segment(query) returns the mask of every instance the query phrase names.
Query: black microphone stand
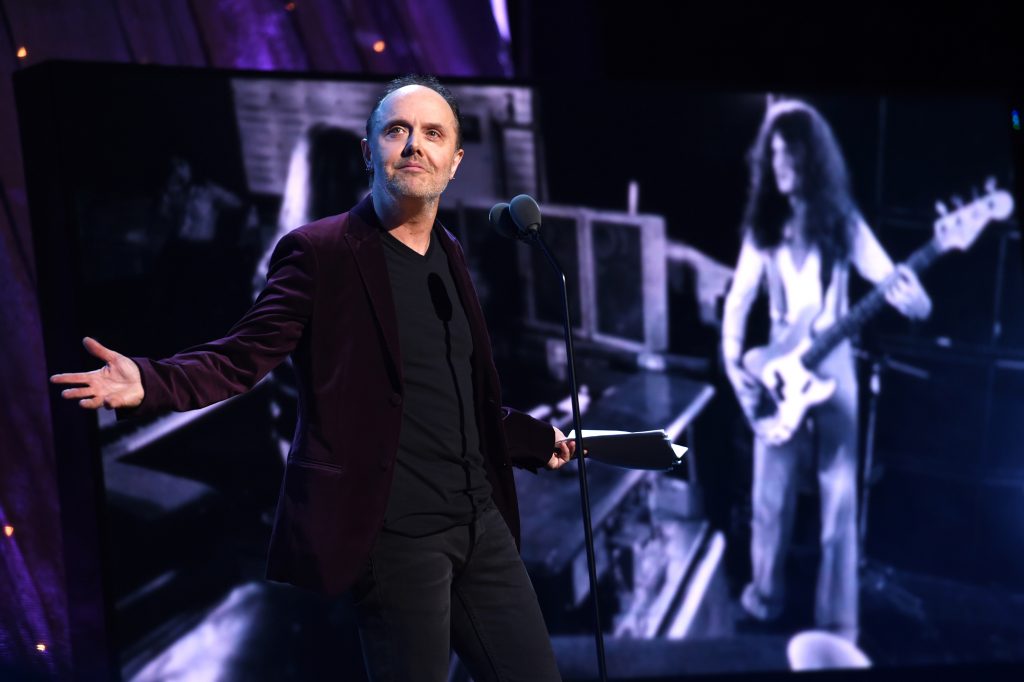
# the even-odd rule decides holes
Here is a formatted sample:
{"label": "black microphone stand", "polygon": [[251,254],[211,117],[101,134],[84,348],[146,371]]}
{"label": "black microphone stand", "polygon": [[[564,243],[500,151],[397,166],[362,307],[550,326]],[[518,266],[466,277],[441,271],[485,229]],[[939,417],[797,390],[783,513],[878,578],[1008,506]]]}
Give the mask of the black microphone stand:
{"label": "black microphone stand", "polygon": [[593,608],[595,638],[600,681],[607,682],[606,660],[597,589],[597,574],[586,469],[577,383],[575,369],[572,333],[565,273],[537,230],[526,230],[530,242],[540,248],[559,278],[563,305],[563,315],[564,333],[567,355],[575,438],[575,450],[578,469],[581,500],[591,597]]}

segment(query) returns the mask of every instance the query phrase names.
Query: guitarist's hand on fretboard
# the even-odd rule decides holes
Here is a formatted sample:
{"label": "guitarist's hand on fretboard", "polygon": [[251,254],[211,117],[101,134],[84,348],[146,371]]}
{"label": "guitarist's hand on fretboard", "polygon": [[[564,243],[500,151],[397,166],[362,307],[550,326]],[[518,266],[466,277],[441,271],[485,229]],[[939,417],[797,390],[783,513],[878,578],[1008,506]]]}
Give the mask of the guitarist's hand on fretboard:
{"label": "guitarist's hand on fretboard", "polygon": [[886,300],[902,314],[911,319],[921,320],[926,318],[931,314],[932,302],[915,272],[905,265],[899,263],[891,277],[885,293]]}

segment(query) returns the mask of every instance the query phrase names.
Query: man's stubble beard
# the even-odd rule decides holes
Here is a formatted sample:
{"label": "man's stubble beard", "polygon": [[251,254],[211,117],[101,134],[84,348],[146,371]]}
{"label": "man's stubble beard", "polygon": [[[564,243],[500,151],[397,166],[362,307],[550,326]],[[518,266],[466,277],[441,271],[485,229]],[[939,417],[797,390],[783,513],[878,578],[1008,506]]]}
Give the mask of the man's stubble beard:
{"label": "man's stubble beard", "polygon": [[385,188],[390,195],[406,198],[413,198],[436,202],[449,184],[449,178],[445,175],[430,178],[430,182],[424,183],[418,182],[413,178],[402,177],[401,171],[395,170],[390,176],[385,179]]}

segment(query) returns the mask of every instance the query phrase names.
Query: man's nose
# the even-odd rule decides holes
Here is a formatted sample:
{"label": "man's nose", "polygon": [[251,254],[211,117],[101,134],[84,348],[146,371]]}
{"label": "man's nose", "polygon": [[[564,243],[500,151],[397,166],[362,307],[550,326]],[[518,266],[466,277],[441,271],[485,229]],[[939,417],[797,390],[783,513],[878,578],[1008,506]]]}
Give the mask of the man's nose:
{"label": "man's nose", "polygon": [[407,138],[407,141],[402,153],[403,156],[410,156],[420,151],[419,135],[411,131]]}

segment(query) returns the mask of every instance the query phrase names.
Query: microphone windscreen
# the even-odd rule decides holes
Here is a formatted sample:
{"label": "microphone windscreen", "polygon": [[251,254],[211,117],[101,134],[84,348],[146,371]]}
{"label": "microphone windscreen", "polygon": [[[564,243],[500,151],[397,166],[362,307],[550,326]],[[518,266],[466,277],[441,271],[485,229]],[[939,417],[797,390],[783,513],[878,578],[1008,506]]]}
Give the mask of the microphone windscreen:
{"label": "microphone windscreen", "polygon": [[492,227],[501,235],[508,238],[516,238],[519,236],[518,231],[510,215],[508,203],[500,203],[493,206],[489,213],[489,221]]}
{"label": "microphone windscreen", "polygon": [[512,199],[509,205],[509,210],[512,220],[519,229],[524,232],[531,230],[536,231],[541,226],[541,211],[539,206],[533,198],[525,194],[520,194]]}

